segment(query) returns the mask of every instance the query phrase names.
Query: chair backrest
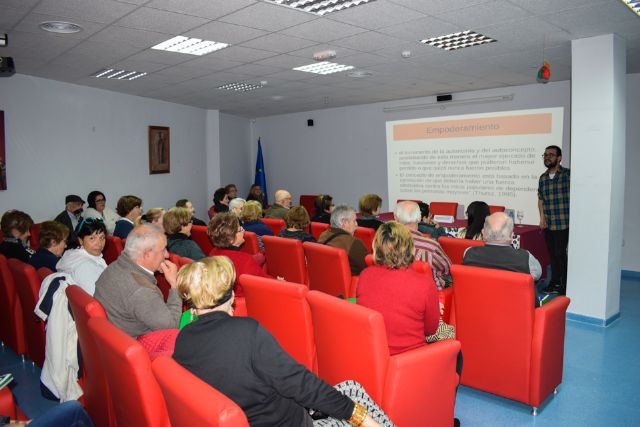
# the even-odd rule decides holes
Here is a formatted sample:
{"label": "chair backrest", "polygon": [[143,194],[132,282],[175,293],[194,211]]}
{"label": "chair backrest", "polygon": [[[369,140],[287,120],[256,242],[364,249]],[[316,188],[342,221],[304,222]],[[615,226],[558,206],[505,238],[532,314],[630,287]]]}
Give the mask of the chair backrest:
{"label": "chair backrest", "polygon": [[389,358],[389,352],[383,317],[379,312],[315,291],[310,291],[307,296],[311,311],[316,345],[318,376],[330,384],[334,384],[350,379],[359,382],[366,390],[373,400],[381,402]]}
{"label": "chair backrest", "polygon": [[462,264],[464,253],[468,247],[484,246],[485,242],[480,240],[476,240],[457,238],[443,236],[438,238],[438,242],[453,264]]}
{"label": "chair backrest", "polygon": [[241,408],[230,399],[208,384],[198,378],[171,358],[167,356],[160,356],[153,361],[152,370],[164,396],[170,421],[172,427],[190,427],[199,426],[222,427],[240,427],[249,426],[247,418]]}
{"label": "chair backrest", "polygon": [[53,271],[46,267],[41,267],[37,269],[38,278],[39,277],[41,282],[49,275],[54,273]]}
{"label": "chair backrest", "polygon": [[311,233],[310,233],[314,238],[314,239],[318,240],[320,235],[325,231],[329,229],[330,225],[328,224],[316,222],[311,222],[310,225]]}
{"label": "chair backrest", "polygon": [[110,264],[116,260],[120,255],[123,251],[124,245],[122,241],[123,240],[116,236],[107,235],[105,245],[103,251],[103,257],[106,263]]}
{"label": "chair backrest", "polygon": [[213,247],[209,239],[207,232],[207,226],[201,226],[193,225],[191,231],[191,237],[194,242],[199,246],[205,255],[209,254]]}
{"label": "chair backrest", "polygon": [[[531,355],[534,319],[534,289],[532,277],[528,274],[459,265],[454,265],[451,270],[454,283],[453,290],[454,294],[453,303],[455,307],[456,337],[461,343],[464,356],[464,368],[462,374],[462,383],[466,385],[522,401],[528,400],[531,363]],[[500,385],[499,389],[491,389],[496,384]]]}
{"label": "chair backrest", "polygon": [[446,215],[451,216],[455,219],[456,218],[458,203],[456,202],[431,202],[429,205],[430,214],[435,215]]}
{"label": "chair backrest", "polygon": [[103,368],[106,375],[110,393],[113,403],[117,426],[164,427],[169,427],[170,423],[163,395],[151,369],[151,364],[148,353],[138,342],[116,327],[105,318],[91,318],[88,323],[90,332],[94,337],[96,345],[100,353]]}
{"label": "chair backrest", "polygon": [[34,223],[30,228],[30,247],[35,250],[39,250],[39,230],[41,226],[41,223]]}
{"label": "chair backrest", "polygon": [[307,269],[301,240],[284,238],[272,236],[262,236],[265,252],[266,259],[267,273],[274,277],[282,277],[286,281],[303,284],[308,284]]}
{"label": "chair backrest", "polygon": [[274,236],[278,236],[281,230],[285,229],[286,228],[286,224],[284,220],[279,218],[262,218],[261,221],[270,228]]}
{"label": "chair backrest", "polygon": [[105,371],[103,370],[100,353],[88,326],[89,318],[106,318],[105,310],[100,303],[80,287],[76,285],[66,287],[66,293],[68,301],[76,326],[81,353],[84,372],[83,394],[87,411],[97,427],[115,427],[115,417]]}
{"label": "chair backrest", "polygon": [[22,311],[22,307],[19,300],[13,277],[5,256],[0,253],[0,339],[11,348],[19,355],[26,355],[27,347],[25,337]]}
{"label": "chair backrest", "polygon": [[334,296],[342,296],[349,299],[351,292],[351,272],[346,251],[342,249],[316,243],[304,242],[303,247],[307,262],[309,289],[314,290],[321,291]]}
{"label": "chair backrest", "polygon": [[316,209],[315,202],[317,195],[300,195],[299,202],[300,205],[304,207],[307,211],[309,215],[309,217],[313,217],[315,214]]}
{"label": "chair backrest", "polygon": [[249,275],[242,275],[239,280],[244,290],[248,316],[255,319],[272,334],[287,353],[310,370],[314,371],[315,351],[311,314],[306,297],[308,290],[305,285]]}
{"label": "chair backrest", "polygon": [[372,249],[373,241],[376,231],[374,229],[366,227],[357,227],[354,233],[354,236],[362,241],[367,249],[369,254],[372,254]]}
{"label": "chair backrest", "polygon": [[257,234],[249,231],[244,231],[244,243],[240,246],[240,251],[245,252],[251,255],[258,253],[260,251]]}
{"label": "chair backrest", "polygon": [[41,282],[39,277],[34,267],[19,260],[10,258],[7,262],[13,277],[16,290],[22,309],[22,320],[24,324],[24,332],[26,337],[27,349],[27,354],[32,361],[37,365],[42,367],[44,361],[45,351],[45,333],[44,322],[35,315],[34,310],[39,297],[39,293]]}
{"label": "chair backrest", "polygon": [[504,212],[505,210],[505,206],[493,205],[489,205],[489,210],[490,214],[492,214],[498,212]]}

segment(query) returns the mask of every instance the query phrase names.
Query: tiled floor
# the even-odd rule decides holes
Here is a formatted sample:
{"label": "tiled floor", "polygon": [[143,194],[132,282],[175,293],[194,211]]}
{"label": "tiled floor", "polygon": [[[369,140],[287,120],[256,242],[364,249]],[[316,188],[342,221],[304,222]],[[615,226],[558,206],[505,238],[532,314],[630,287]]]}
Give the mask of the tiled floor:
{"label": "tiled floor", "polygon": [[[623,426],[640,424],[640,365],[640,279],[622,279],[621,314],[620,319],[607,328],[603,328],[570,321],[567,325],[565,350],[564,381],[557,396],[549,398],[536,417],[531,415],[528,406],[464,387],[460,388],[456,404],[456,414],[464,426],[480,427],[485,426]],[[39,387],[40,370],[29,361],[25,363],[9,349],[5,348],[0,353],[0,372],[12,372],[15,379],[12,389],[21,408],[30,417],[37,416],[56,404],[41,397]]]}

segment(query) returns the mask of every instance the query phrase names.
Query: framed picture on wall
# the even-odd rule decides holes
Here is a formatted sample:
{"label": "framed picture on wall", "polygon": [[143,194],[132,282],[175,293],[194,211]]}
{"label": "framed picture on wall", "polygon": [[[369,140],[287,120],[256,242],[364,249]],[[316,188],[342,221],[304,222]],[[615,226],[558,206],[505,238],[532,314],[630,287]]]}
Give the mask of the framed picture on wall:
{"label": "framed picture on wall", "polygon": [[149,154],[149,173],[151,174],[170,173],[170,127],[154,126],[149,126],[148,134]]}
{"label": "framed picture on wall", "polygon": [[7,190],[6,169],[5,141],[4,122],[4,111],[0,111],[0,190]]}

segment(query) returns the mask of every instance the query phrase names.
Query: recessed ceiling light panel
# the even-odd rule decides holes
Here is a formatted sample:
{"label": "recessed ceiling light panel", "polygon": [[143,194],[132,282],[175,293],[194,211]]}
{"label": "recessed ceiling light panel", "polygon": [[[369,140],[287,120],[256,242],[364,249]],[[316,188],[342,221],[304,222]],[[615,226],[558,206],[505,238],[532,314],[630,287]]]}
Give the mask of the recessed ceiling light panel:
{"label": "recessed ceiling light panel", "polygon": [[235,83],[231,83],[227,84],[217,87],[217,89],[224,90],[230,90],[244,92],[250,91],[262,88],[264,85],[258,85],[246,83],[237,82]]}
{"label": "recessed ceiling light panel", "polygon": [[175,52],[200,56],[228,47],[229,45],[225,43],[210,41],[194,38],[190,38],[183,36],[177,36],[154,46],[151,49]]}
{"label": "recessed ceiling light panel", "polygon": [[115,69],[103,69],[96,72],[91,76],[98,78],[103,78],[115,80],[128,80],[130,81],[147,75],[147,72],[128,71],[128,70]]}
{"label": "recessed ceiling light panel", "polygon": [[67,34],[76,33],[82,31],[83,29],[81,26],[70,22],[60,21],[46,21],[39,24],[39,28],[45,31],[56,33]]}
{"label": "recessed ceiling light panel", "polygon": [[324,61],[299,67],[293,68],[293,70],[306,72],[324,75],[350,70],[354,68],[354,66],[345,65],[334,63],[328,61]]}
{"label": "recessed ceiling light panel", "polygon": [[442,36],[421,40],[422,43],[448,51],[495,42],[498,40],[496,40],[470,30],[459,32]]}
{"label": "recessed ceiling light panel", "polygon": [[347,74],[348,77],[355,78],[363,78],[370,77],[374,74],[370,72],[362,70],[355,70],[357,71],[352,71],[348,73]]}
{"label": "recessed ceiling light panel", "polygon": [[322,16],[329,13],[334,12],[372,2],[376,0],[266,0],[267,2],[289,7]]}
{"label": "recessed ceiling light panel", "polygon": [[640,16],[640,1],[634,0],[623,0],[621,1],[625,4],[634,12],[639,16]]}

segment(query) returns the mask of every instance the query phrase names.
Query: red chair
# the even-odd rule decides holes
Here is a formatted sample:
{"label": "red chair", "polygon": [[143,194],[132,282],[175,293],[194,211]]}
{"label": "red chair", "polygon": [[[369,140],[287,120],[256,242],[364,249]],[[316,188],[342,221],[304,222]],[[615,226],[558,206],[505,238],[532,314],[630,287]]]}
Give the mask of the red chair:
{"label": "red chair", "polygon": [[37,269],[38,278],[39,277],[41,282],[49,275],[54,273],[53,271],[46,267],[41,267]]}
{"label": "red chair", "polygon": [[116,427],[115,416],[108,385],[106,374],[102,366],[100,353],[88,326],[89,318],[101,318],[106,319],[106,314],[101,304],[76,284],[67,287],[65,292],[75,321],[82,358],[83,372],[83,395],[85,407],[97,427]]}
{"label": "red chair", "polygon": [[429,205],[429,210],[432,215],[446,215],[451,216],[455,219],[457,214],[457,210],[458,204],[457,202],[431,202]]}
{"label": "red chair", "polygon": [[[455,395],[458,377],[455,371],[456,359],[461,344],[454,340],[446,340],[391,356],[389,352],[383,317],[376,311],[329,296],[320,292],[310,291],[307,296],[311,310],[317,353],[318,375],[331,385],[349,379],[357,381],[364,387],[373,400],[377,402],[396,425],[405,427],[442,426],[450,427],[453,423]],[[424,412],[428,406],[428,423]]]}
{"label": "red chair", "polygon": [[201,226],[193,225],[191,231],[191,237],[194,242],[200,247],[204,254],[209,254],[213,247],[209,239],[207,232],[207,226]]}
{"label": "red chair", "polygon": [[491,205],[489,205],[489,210],[490,214],[492,214],[498,212],[504,212],[505,210],[505,206]]}
{"label": "red chair", "polygon": [[268,226],[273,233],[274,236],[278,236],[281,230],[285,229],[286,228],[286,224],[284,220],[283,219],[275,218],[262,218],[261,220],[264,224]]}
{"label": "red chair", "polygon": [[27,351],[27,355],[37,366],[42,367],[45,355],[45,323],[34,314],[34,310],[39,297],[39,293],[41,282],[34,267],[24,263],[16,259],[9,259],[7,262],[13,277],[15,286],[22,310],[22,321],[24,324],[24,332],[26,337]]}
{"label": "red chair", "polygon": [[24,356],[27,352],[27,343],[25,337],[22,308],[17,292],[13,277],[5,256],[0,253],[0,340],[11,348],[16,354]]}
{"label": "red chair", "polygon": [[0,390],[0,414],[7,416],[13,420],[17,420],[26,421],[27,419],[15,402],[13,395],[9,387],[5,387]]}
{"label": "red chair", "polygon": [[124,248],[123,240],[116,236],[107,235],[105,245],[103,251],[103,257],[106,263],[110,264],[116,260],[120,256]]}
{"label": "red chair", "polygon": [[319,237],[322,233],[330,228],[329,224],[315,222],[311,222],[310,224],[311,232],[310,234],[318,241]]}
{"label": "red chair", "polygon": [[240,251],[245,252],[251,255],[253,255],[260,252],[259,244],[257,235],[255,233],[248,231],[244,231],[244,243],[240,246]]}
{"label": "red chair", "polygon": [[357,227],[354,233],[354,237],[358,238],[363,241],[370,255],[372,253],[372,249],[373,241],[376,231],[375,229],[364,227]]}
{"label": "red chair", "polygon": [[462,373],[462,384],[530,405],[534,412],[562,381],[566,310],[570,302],[568,297],[558,296],[540,308],[534,308],[535,295],[532,277],[528,274],[466,266],[454,265],[451,270],[453,275],[456,336],[461,343],[464,356],[464,367]]}
{"label": "red chair", "polygon": [[164,396],[170,421],[172,427],[189,427],[200,426],[223,427],[249,427],[248,421],[242,409],[229,398],[198,378],[169,357],[161,356],[154,360],[152,364],[152,370]]}
{"label": "red chair", "polygon": [[30,247],[34,250],[38,250],[39,248],[39,230],[41,226],[41,223],[36,223],[38,224],[33,224],[30,228]]}
{"label": "red chair", "polygon": [[113,402],[117,426],[162,427],[170,427],[166,405],[160,388],[153,374],[148,353],[138,342],[116,327],[104,318],[93,318],[88,321],[90,331],[93,335],[101,357],[102,366],[106,375],[110,393]]}
{"label": "red chair", "polygon": [[308,284],[307,270],[302,242],[296,239],[292,239],[270,236],[262,236],[267,261],[266,265],[268,274],[276,278],[280,277],[289,282],[304,284]]}
{"label": "red chair", "polygon": [[462,264],[464,253],[468,247],[484,246],[485,242],[480,240],[476,240],[457,238],[443,236],[438,238],[438,242],[453,264]]}
{"label": "red chair", "polygon": [[307,211],[309,215],[309,217],[313,217],[315,214],[316,209],[315,202],[317,195],[300,195],[299,202],[300,205],[304,207]]}
{"label": "red chair", "polygon": [[355,297],[355,290],[357,282],[357,277],[352,277],[346,250],[316,243],[304,242],[303,247],[307,262],[309,289],[314,290],[321,291],[334,296],[341,296],[345,298]]}
{"label": "red chair", "polygon": [[244,290],[248,316],[255,319],[273,335],[285,351],[297,361],[308,369],[314,372],[315,358],[315,345],[313,335],[313,328],[310,311],[306,297],[308,289],[305,285],[247,275],[241,275],[240,282]]}

